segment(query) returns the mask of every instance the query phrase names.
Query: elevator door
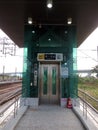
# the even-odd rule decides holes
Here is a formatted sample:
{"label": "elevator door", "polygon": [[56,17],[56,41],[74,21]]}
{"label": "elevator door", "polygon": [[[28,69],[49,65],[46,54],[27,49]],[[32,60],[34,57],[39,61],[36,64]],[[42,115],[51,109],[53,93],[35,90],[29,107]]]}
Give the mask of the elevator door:
{"label": "elevator door", "polygon": [[59,102],[59,76],[58,65],[56,64],[41,64],[40,69],[40,103],[43,104],[58,104]]}

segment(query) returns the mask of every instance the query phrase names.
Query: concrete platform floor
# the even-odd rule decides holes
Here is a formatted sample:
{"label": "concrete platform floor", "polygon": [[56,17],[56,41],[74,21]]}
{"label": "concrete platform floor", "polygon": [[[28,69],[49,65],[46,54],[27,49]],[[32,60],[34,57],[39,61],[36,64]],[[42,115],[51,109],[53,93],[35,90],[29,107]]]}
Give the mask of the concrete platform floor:
{"label": "concrete platform floor", "polygon": [[19,122],[14,130],[85,130],[85,129],[78,118],[76,116],[71,109],[63,108],[59,107],[61,106],[46,105],[42,105],[40,106],[36,109],[32,108],[29,108],[25,114],[23,116]]}

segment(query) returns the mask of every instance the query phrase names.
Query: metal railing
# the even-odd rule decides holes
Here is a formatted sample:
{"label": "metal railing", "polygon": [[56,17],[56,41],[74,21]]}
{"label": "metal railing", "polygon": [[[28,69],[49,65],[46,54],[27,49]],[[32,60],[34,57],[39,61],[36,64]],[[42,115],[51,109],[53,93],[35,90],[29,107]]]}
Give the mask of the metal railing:
{"label": "metal railing", "polygon": [[78,89],[78,95],[79,101],[76,102],[79,103],[81,109],[83,113],[83,115],[86,119],[87,121],[88,117],[89,116],[94,120],[97,125],[98,125],[98,109],[97,111],[98,107],[98,100],[88,94],[82,90],[80,89]]}
{"label": "metal railing", "polygon": [[[18,109],[22,106],[23,106],[24,103],[24,107],[25,106],[24,102],[25,104],[25,100],[24,98],[21,102],[20,100],[21,96],[17,96],[11,101],[12,102],[8,104],[10,105],[6,106],[6,108],[5,108],[1,111],[0,112],[0,127],[3,128],[6,123],[10,118],[11,120],[11,117],[15,118],[18,112]],[[22,104],[23,105],[21,105],[21,104]]]}
{"label": "metal railing", "polygon": [[88,106],[90,106],[94,111],[98,112],[98,100],[93,97],[87,93],[80,89],[78,89],[78,93],[79,99],[80,97],[82,101],[83,99],[85,103],[86,102]]}
{"label": "metal railing", "polygon": [[[4,95],[2,99],[0,101],[0,105],[1,105],[16,97],[19,97],[17,96],[21,95],[22,91],[20,87],[17,91],[15,90],[13,94],[12,91],[9,95],[5,94]],[[4,96],[5,96],[5,97],[4,98]]]}

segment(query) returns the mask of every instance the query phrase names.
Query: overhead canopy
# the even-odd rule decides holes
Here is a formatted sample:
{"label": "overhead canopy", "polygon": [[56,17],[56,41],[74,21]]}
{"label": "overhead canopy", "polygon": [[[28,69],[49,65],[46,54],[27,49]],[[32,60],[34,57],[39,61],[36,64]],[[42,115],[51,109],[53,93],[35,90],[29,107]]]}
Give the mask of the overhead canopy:
{"label": "overhead canopy", "polygon": [[23,47],[24,37],[24,25],[28,23],[27,22],[28,17],[32,17],[33,21],[33,23],[37,25],[42,24],[54,24],[62,25],[60,24],[66,25],[67,24],[67,20],[70,16],[72,19],[73,24],[77,26],[77,35],[78,47],[86,38],[98,25],[98,0],[53,0],[53,7],[52,9],[48,9],[46,6],[46,1],[48,0],[0,0],[0,28],[3,29],[3,30],[18,46]]}

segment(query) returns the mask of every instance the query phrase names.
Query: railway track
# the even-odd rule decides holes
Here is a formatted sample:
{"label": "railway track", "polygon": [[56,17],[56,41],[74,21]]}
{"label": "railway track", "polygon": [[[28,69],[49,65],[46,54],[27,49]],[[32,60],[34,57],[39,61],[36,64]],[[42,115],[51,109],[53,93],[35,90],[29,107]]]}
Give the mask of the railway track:
{"label": "railway track", "polygon": [[22,88],[22,84],[20,83],[14,83],[12,84],[6,84],[2,86],[0,84],[0,105],[2,105],[12,99],[21,95],[22,90],[21,86]]}

